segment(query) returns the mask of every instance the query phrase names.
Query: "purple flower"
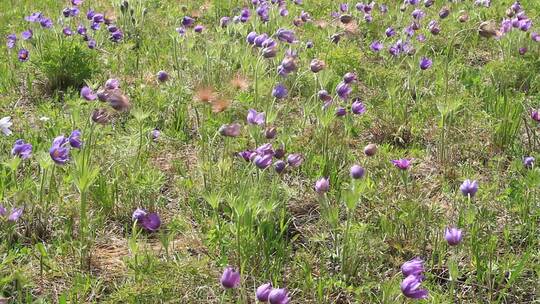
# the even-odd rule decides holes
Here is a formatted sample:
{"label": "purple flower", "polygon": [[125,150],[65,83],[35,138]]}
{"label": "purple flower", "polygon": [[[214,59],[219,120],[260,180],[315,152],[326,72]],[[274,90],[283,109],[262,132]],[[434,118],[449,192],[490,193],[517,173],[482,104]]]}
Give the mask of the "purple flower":
{"label": "purple flower", "polygon": [[25,20],[29,22],[39,22],[42,18],[42,16],[41,12],[35,12],[30,15],[25,17]]}
{"label": "purple flower", "polygon": [[226,267],[221,277],[220,281],[223,287],[227,289],[230,289],[238,287],[240,283],[240,273],[233,268],[231,267]]}
{"label": "purple flower", "polygon": [[16,34],[8,34],[6,40],[7,38],[7,40],[6,44],[9,49],[11,49],[15,47],[16,41],[17,39]]}
{"label": "purple flower", "polygon": [[358,179],[362,178],[365,174],[365,169],[358,165],[353,165],[350,169],[350,176],[354,179]]}
{"label": "purple flower", "polygon": [[408,170],[411,164],[411,159],[403,158],[405,159],[401,159],[393,160],[391,161],[394,166],[402,170]]}
{"label": "purple flower", "polygon": [[92,101],[97,99],[97,96],[89,87],[85,86],[81,89],[81,97],[85,99],[85,100]]}
{"label": "purple flower", "polygon": [[262,47],[262,45],[268,38],[268,34],[264,33],[261,34],[256,36],[253,40],[254,44],[258,47]]}
{"label": "purple flower", "polygon": [[82,144],[81,136],[82,134],[80,130],[73,130],[68,139],[71,146],[71,147],[79,149],[81,148]]}
{"label": "purple flower", "polygon": [[356,74],[352,72],[349,72],[344,75],[343,80],[345,83],[349,84],[357,80],[357,78]]}
{"label": "purple flower", "polygon": [[133,221],[138,220],[140,221],[145,215],[146,217],[147,212],[144,210],[140,208],[138,208],[133,212],[132,217],[132,219]]}
{"label": "purple flower", "polygon": [[71,0],[71,3],[76,6],[78,6],[82,4],[83,2],[83,0]]}
{"label": "purple flower", "polygon": [[13,208],[10,215],[8,217],[8,221],[14,222],[18,221],[21,216],[22,216],[23,210],[22,208]]}
{"label": "purple flower", "polygon": [[95,15],[96,14],[94,10],[93,9],[89,9],[87,12],[86,16],[88,20],[93,20],[93,18]]}
{"label": "purple flower", "polygon": [[123,32],[119,29],[115,30],[117,31],[112,32],[110,37],[111,41],[116,42],[116,43],[122,40],[124,36]]}
{"label": "purple flower", "polygon": [[231,20],[229,17],[225,16],[220,19],[220,27],[224,28],[227,27]]}
{"label": "purple flower", "polygon": [[287,8],[283,7],[284,8],[280,8],[279,11],[280,16],[284,17],[289,15],[289,10],[288,12]]}
{"label": "purple flower", "polygon": [[478,190],[478,182],[475,180],[472,181],[468,179],[466,179],[462,184],[460,187],[460,189],[463,195],[473,197],[476,193]]}
{"label": "purple flower", "polygon": [[246,37],[246,41],[251,45],[253,45],[255,40],[258,35],[256,32],[253,31],[249,33]]}
{"label": "purple flower", "polygon": [[12,126],[11,117],[7,116],[0,119],[0,130],[4,135],[8,136],[12,134],[12,132],[9,128]]}
{"label": "purple flower", "polygon": [[402,282],[400,286],[402,292],[406,297],[416,299],[426,299],[428,296],[428,291],[425,289],[419,289],[422,281],[422,276],[410,275],[409,274]]}
{"label": "purple flower", "polygon": [[87,31],[86,27],[85,27],[81,24],[79,24],[77,28],[77,33],[80,35],[84,35],[82,36],[86,35]]}
{"label": "purple flower", "polygon": [[310,68],[313,73],[317,73],[324,69],[325,67],[326,66],[324,61],[317,59],[313,59],[310,64]]}
{"label": "purple flower", "polygon": [[318,97],[321,101],[325,102],[329,102],[332,101],[332,96],[325,90],[320,90],[318,93]]}
{"label": "purple flower", "polygon": [[271,143],[266,143],[256,148],[256,153],[260,155],[274,155],[274,151]]}
{"label": "purple flower", "polygon": [[245,161],[250,161],[257,153],[254,151],[250,150],[246,150],[238,153],[238,156],[242,157]]}
{"label": "purple flower", "polygon": [[265,283],[258,287],[256,291],[256,297],[258,301],[263,302],[267,302],[268,300],[269,295],[272,289],[272,287],[271,283]]}
{"label": "purple flower", "polygon": [[264,133],[265,134],[265,138],[270,139],[272,139],[276,137],[277,131],[276,127],[269,127],[271,128],[267,128]]}
{"label": "purple flower", "polygon": [[428,25],[428,28],[430,32],[434,35],[438,35],[439,34],[441,30],[439,25],[437,21],[435,20],[431,20]]}
{"label": "purple flower", "polygon": [[69,144],[69,140],[64,136],[62,135],[55,138],[49,151],[49,153],[52,159],[55,163],[59,165],[64,165],[68,160],[69,162],[69,151],[70,153]]}
{"label": "purple flower", "polygon": [[535,42],[540,42],[540,34],[536,32],[532,32],[531,35],[531,39]]}
{"label": "purple flower", "polygon": [[442,19],[444,19],[448,17],[450,13],[450,11],[448,7],[443,7],[439,12],[439,17]]}
{"label": "purple flower", "polygon": [[6,215],[7,211],[3,205],[0,205],[0,216],[2,216],[2,217]]}
{"label": "purple flower", "polygon": [[337,107],[336,110],[335,115],[338,117],[342,117],[346,115],[347,113],[347,112],[346,108],[342,107]]}
{"label": "purple flower", "polygon": [[95,23],[103,23],[104,21],[104,15],[100,13],[97,13],[93,15],[92,20]]}
{"label": "purple flower", "polygon": [[329,185],[330,187],[329,179],[324,177],[316,181],[315,186],[315,191],[321,194],[329,191]]}
{"label": "purple flower", "polygon": [[459,244],[461,242],[462,238],[462,232],[461,230],[454,227],[450,227],[445,229],[445,238],[449,245],[451,246],[455,246]]}
{"label": "purple flower", "polygon": [[265,113],[263,112],[258,113],[257,111],[253,109],[249,109],[248,112],[247,116],[247,120],[248,124],[255,125],[263,125],[265,122]]}
{"label": "purple flower", "polygon": [[230,137],[236,137],[240,135],[241,129],[241,125],[237,123],[231,123],[233,124],[229,124],[223,125],[221,126],[218,131],[221,134],[219,135]]}
{"label": "purple flower", "polygon": [[533,110],[531,113],[531,118],[537,122],[540,122],[540,111],[537,110]]}
{"label": "purple flower", "polygon": [[528,49],[525,47],[520,47],[518,51],[520,55],[525,55]]}
{"label": "purple flower", "polygon": [[418,275],[422,274],[425,270],[423,265],[424,261],[418,257],[406,262],[401,266],[401,270],[402,274],[406,277],[410,275]]}
{"label": "purple flower", "polygon": [[73,34],[71,29],[68,27],[64,27],[62,31],[65,36],[71,36]]}
{"label": "purple flower", "polygon": [[39,21],[40,23],[40,24],[43,28],[47,28],[47,29],[51,28],[53,24],[51,19],[47,18],[43,18]]}
{"label": "purple flower", "polygon": [[287,163],[292,167],[298,167],[302,164],[303,160],[303,159],[302,155],[298,154],[289,154],[287,158]]}
{"label": "purple flower", "polygon": [[340,11],[343,12],[343,13],[348,11],[349,9],[349,7],[347,3],[341,3],[339,6]]}
{"label": "purple flower", "polygon": [[413,18],[418,19],[418,20],[423,18],[424,16],[425,18],[425,14],[420,8],[419,10],[418,8],[414,10],[411,15],[412,15]]}
{"label": "purple flower", "polygon": [[159,229],[161,225],[161,221],[159,215],[156,213],[149,213],[140,218],[139,224],[146,230],[150,232],[154,232],[158,230]]}
{"label": "purple flower", "polygon": [[288,91],[287,89],[284,85],[280,84],[279,84],[275,86],[272,92],[272,96],[278,99],[282,99],[288,96]]}
{"label": "purple flower", "polygon": [[314,47],[314,43],[312,41],[308,41],[307,43],[306,41],[306,48],[309,49],[313,48]]}
{"label": "purple flower", "polygon": [[260,169],[265,169],[272,165],[273,154],[269,154],[265,155],[257,155],[253,160],[254,164]]}
{"label": "purple flower", "polygon": [[204,30],[204,26],[200,25],[196,25],[194,28],[194,30],[196,33],[200,33]]}
{"label": "purple flower", "polygon": [[27,159],[31,157],[32,149],[32,145],[28,143],[21,139],[17,139],[19,140],[16,140],[11,152],[13,156],[19,157],[22,159]]}
{"label": "purple flower", "polygon": [[95,49],[96,45],[96,41],[94,39],[90,39],[89,41],[88,39],[87,45],[89,49]]}
{"label": "purple flower", "polygon": [[159,82],[166,82],[169,78],[169,74],[167,72],[163,71],[159,71],[157,74],[157,78]]}
{"label": "purple flower", "polygon": [[350,94],[352,91],[352,90],[348,84],[344,82],[342,82],[337,85],[336,90],[337,95],[343,100],[344,100],[348,99]]}
{"label": "purple flower", "polygon": [[28,31],[23,31],[21,34],[21,38],[24,40],[28,40],[32,38],[33,36],[33,31],[30,29],[26,30]]}
{"label": "purple flower", "polygon": [[282,288],[284,289],[273,289],[269,294],[268,299],[270,304],[288,304],[290,301],[289,295],[287,289]]}
{"label": "purple flower", "polygon": [[526,168],[532,168],[534,165],[535,158],[531,156],[527,157],[526,156],[523,160],[523,163]]}
{"label": "purple flower", "polygon": [[374,156],[376,153],[378,149],[376,144],[368,144],[364,149],[364,154],[367,156]]}
{"label": "purple flower", "polygon": [[159,138],[161,134],[160,130],[156,129],[155,129],[151,131],[150,136],[153,141],[157,141]]}
{"label": "purple flower", "polygon": [[18,59],[20,62],[24,62],[28,61],[29,57],[29,52],[28,50],[23,48],[24,49],[19,50],[18,55]]}
{"label": "purple flower", "polygon": [[421,61],[420,62],[420,67],[422,70],[426,70],[432,66],[432,60],[426,57],[422,57]]}
{"label": "purple flower", "polygon": [[183,27],[180,27],[176,28],[176,31],[182,36],[184,36],[186,32],[185,28]]}
{"label": "purple flower", "polygon": [[193,26],[193,25],[195,21],[195,19],[194,19],[189,16],[184,16],[182,20],[182,22],[181,22],[184,27],[189,27]]}
{"label": "purple flower", "polygon": [[351,110],[353,114],[360,115],[365,113],[366,112],[366,108],[363,102],[358,98],[352,103],[351,108]]}
{"label": "purple flower", "polygon": [[396,34],[396,30],[395,32],[394,28],[390,27],[386,29],[385,34],[387,37],[391,37],[395,35]]}
{"label": "purple flower", "polygon": [[384,45],[379,41],[377,40],[373,42],[370,47],[372,51],[377,52],[381,51],[384,47]]}
{"label": "purple flower", "polygon": [[112,78],[110,79],[108,79],[105,84],[106,89],[110,90],[114,90],[120,87],[120,81],[116,79]]}
{"label": "purple flower", "polygon": [[284,162],[285,161],[279,160],[274,163],[274,168],[277,173],[282,173],[284,171],[286,167],[286,163]]}

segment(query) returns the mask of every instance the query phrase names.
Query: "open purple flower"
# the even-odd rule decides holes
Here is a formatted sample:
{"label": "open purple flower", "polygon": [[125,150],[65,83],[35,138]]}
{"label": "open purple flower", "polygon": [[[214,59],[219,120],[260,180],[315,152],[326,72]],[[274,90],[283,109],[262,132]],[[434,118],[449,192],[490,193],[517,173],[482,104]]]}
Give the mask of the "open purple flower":
{"label": "open purple flower", "polygon": [[278,99],[282,99],[288,96],[288,91],[287,89],[284,85],[280,84],[279,84],[275,86],[272,92],[272,96]]}
{"label": "open purple flower", "polygon": [[260,113],[253,109],[249,109],[248,112],[247,116],[247,120],[248,124],[255,125],[262,125],[265,123],[266,117],[265,119],[265,114],[264,112],[260,112]]}
{"label": "open purple flower", "polygon": [[120,81],[116,79],[112,78],[110,79],[108,79],[105,84],[106,89],[110,90],[114,90],[119,88],[120,84]]}
{"label": "open purple flower", "polygon": [[230,289],[238,287],[240,283],[240,273],[233,268],[231,267],[226,267],[221,277],[220,281],[223,287],[227,289]]}
{"label": "open purple flower", "polygon": [[70,150],[69,145],[69,139],[62,135],[55,138],[49,151],[49,153],[52,159],[55,163],[59,165],[64,165],[68,160],[69,162],[69,154]]}
{"label": "open purple flower", "polygon": [[394,166],[402,170],[408,170],[411,164],[411,159],[404,158],[402,159],[393,160],[391,161]]}
{"label": "open purple flower", "polygon": [[272,284],[270,283],[265,283],[258,287],[256,291],[256,297],[258,301],[263,302],[267,302],[268,300],[269,295],[272,290]]}
{"label": "open purple flower", "polygon": [[350,94],[351,94],[352,90],[349,85],[345,82],[340,82],[337,86],[336,88],[336,92],[339,97],[343,100],[344,100],[348,99]]}
{"label": "open purple flower", "polygon": [[30,15],[25,17],[24,19],[29,22],[38,22],[40,21],[42,17],[42,13],[40,12],[35,12]]}
{"label": "open purple flower", "polygon": [[445,229],[445,238],[449,245],[451,246],[455,246],[459,244],[461,242],[462,238],[462,232],[461,230],[454,227],[450,227]]}
{"label": "open purple flower", "polygon": [[270,304],[288,304],[290,301],[289,294],[287,290],[288,289],[282,288],[284,289],[273,289],[269,294],[268,299]]}
{"label": "open purple flower", "polygon": [[298,154],[289,154],[287,158],[287,163],[292,167],[298,167],[302,164],[303,160],[303,159],[302,155]]}
{"label": "open purple flower", "polygon": [[426,299],[428,296],[428,291],[425,289],[420,289],[420,286],[423,278],[422,276],[412,275],[408,275],[402,282],[400,286],[402,292],[406,297],[416,299]]}
{"label": "open purple flower", "polygon": [[425,269],[423,265],[424,261],[417,257],[413,259],[406,262],[401,266],[401,270],[402,274],[406,277],[410,275],[419,275],[423,273]]}
{"label": "open purple flower", "polygon": [[351,108],[351,110],[353,114],[357,115],[361,115],[365,113],[366,112],[366,108],[363,102],[358,98],[352,103]]}
{"label": "open purple flower", "polygon": [[28,50],[23,48],[24,49],[19,50],[18,55],[18,59],[20,62],[24,62],[28,61],[29,57],[29,52]]}
{"label": "open purple flower", "polygon": [[462,184],[460,187],[460,189],[463,195],[473,197],[476,193],[478,190],[478,182],[475,180],[472,181],[468,179],[466,179]]}
{"label": "open purple flower", "polygon": [[73,130],[68,139],[71,146],[71,147],[75,148],[80,149],[82,145],[82,141],[81,136],[82,135],[80,130]]}
{"label": "open purple flower", "polygon": [[13,147],[11,152],[13,156],[19,157],[22,159],[27,159],[31,157],[32,149],[32,145],[28,143],[21,139],[17,139]]}
{"label": "open purple flower", "polygon": [[432,60],[426,57],[422,57],[421,61],[420,62],[420,67],[422,70],[426,70],[430,68],[432,65]]}
{"label": "open purple flower", "polygon": [[315,186],[316,193],[317,192],[321,194],[329,191],[329,185],[330,187],[329,179],[324,177],[316,181]]}
{"label": "open purple flower", "polygon": [[85,99],[85,100],[92,101],[97,99],[97,96],[89,87],[85,86],[81,89],[81,97]]}
{"label": "open purple flower", "polygon": [[51,19],[47,18],[41,18],[40,22],[39,20],[41,26],[44,28],[48,28],[47,29],[51,28],[53,24]]}
{"label": "open purple flower", "polygon": [[132,219],[133,221],[138,220],[140,221],[144,216],[146,216],[147,213],[144,209],[138,208],[133,212],[132,217]]}
{"label": "open purple flower", "polygon": [[10,34],[5,38],[7,39],[6,44],[9,49],[10,49],[14,48],[16,44],[17,38],[16,34]]}
{"label": "open purple flower", "polygon": [[373,42],[370,47],[372,51],[377,52],[381,51],[384,47],[384,45],[379,41],[377,40]]}

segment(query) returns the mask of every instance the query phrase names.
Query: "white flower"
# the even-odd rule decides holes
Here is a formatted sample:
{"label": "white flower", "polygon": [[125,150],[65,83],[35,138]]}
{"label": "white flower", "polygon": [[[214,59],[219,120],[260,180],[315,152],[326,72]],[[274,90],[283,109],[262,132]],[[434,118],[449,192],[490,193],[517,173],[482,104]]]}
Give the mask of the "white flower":
{"label": "white flower", "polygon": [[8,128],[12,126],[11,117],[7,116],[0,119],[0,129],[4,135],[8,136],[12,134],[12,131]]}
{"label": "white flower", "polygon": [[49,121],[51,119],[49,117],[43,116],[39,118],[40,121],[45,122]]}

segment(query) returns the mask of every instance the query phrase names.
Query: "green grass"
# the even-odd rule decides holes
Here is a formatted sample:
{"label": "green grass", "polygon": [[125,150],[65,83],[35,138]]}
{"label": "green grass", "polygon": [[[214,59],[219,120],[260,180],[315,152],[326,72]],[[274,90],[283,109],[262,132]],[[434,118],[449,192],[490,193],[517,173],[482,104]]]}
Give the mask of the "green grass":
{"label": "green grass", "polygon": [[[345,29],[329,16],[340,4],[329,0],[305,1],[300,7],[287,0],[289,16],[281,17],[272,9],[269,23],[262,23],[253,10],[250,22],[218,27],[220,17],[237,15],[245,0],[197,1],[129,0],[129,10],[122,12],[118,1],[85,1],[76,20],[60,18],[67,1],[0,1],[0,38],[32,27],[35,37],[8,50],[3,39],[0,66],[0,118],[11,115],[13,136],[0,135],[0,204],[10,211],[12,207],[24,207],[24,213],[16,224],[0,217],[0,301],[21,303],[255,303],[255,288],[266,282],[289,289],[292,303],[408,303],[401,293],[401,264],[417,256],[425,260],[426,278],[422,286],[430,291],[425,303],[539,303],[540,253],[540,170],[523,167],[523,156],[540,157],[540,125],[529,117],[531,110],[540,108],[539,47],[527,33],[515,29],[499,40],[481,38],[477,33],[478,24],[489,19],[501,21],[511,1],[498,1],[489,8],[474,7],[471,1],[456,3],[436,2],[421,23],[426,42],[412,40],[416,53],[393,58],[386,49],[377,54],[368,48],[374,39],[381,40],[386,48],[399,38],[386,38],[383,30],[392,25],[400,33],[410,22],[411,7],[401,14],[398,4],[390,4],[387,16],[374,9],[374,22],[367,25],[350,1],[351,14],[358,22],[358,31],[346,33],[336,45],[328,37]],[[250,31],[273,33],[281,27],[294,30],[299,42],[289,47],[298,52],[298,70],[283,78],[275,72],[289,46],[279,41],[275,59],[262,58],[244,39]],[[63,38],[59,19],[74,30],[90,8],[113,15],[125,38],[119,43],[110,42],[105,28],[92,34],[99,46],[91,51],[78,34]],[[240,150],[253,149],[267,142],[303,156],[303,164],[278,175],[272,167],[262,171],[236,155]],[[323,88],[332,94],[346,72],[358,74],[350,99],[339,104],[347,107],[356,96],[366,104],[366,114],[335,117],[335,105],[324,111],[316,93]],[[114,112],[106,103],[81,99],[79,90],[84,84],[98,92],[108,78],[116,78],[132,105],[128,112]],[[71,160],[64,166],[55,165],[48,154],[53,138],[76,129],[82,130],[83,149],[71,149]],[[145,232],[131,218],[136,207],[160,214],[162,225],[156,233]],[[267,124],[278,128],[275,139],[264,139],[264,127],[247,125],[246,114],[250,108],[266,112]],[[212,87],[217,98],[231,103],[223,112],[214,113],[210,104],[196,100],[201,87]],[[227,265],[240,269],[242,278],[239,288],[225,291],[218,280]],[[196,23],[206,26],[200,35],[189,29],[184,37],[175,32],[183,16],[201,14]],[[10,154],[14,141],[20,138],[34,145],[31,159],[21,161]],[[451,248],[444,239],[444,228],[456,225],[464,231],[463,243]],[[53,20],[55,28],[46,30],[23,19],[37,10]],[[536,1],[521,1],[533,24],[531,31],[538,31],[540,4]],[[469,201],[458,188],[465,179],[479,180],[479,192]],[[219,136],[219,127],[235,122],[242,124],[241,136],[233,138]],[[93,110],[106,108],[112,121],[101,126],[90,119]],[[402,173],[389,162],[399,158],[413,158],[412,168]],[[322,196],[313,189],[316,180],[328,176],[331,190]],[[287,98],[275,101],[270,92],[280,82],[290,91]],[[357,163],[367,170],[362,180],[351,180],[348,168]],[[436,37],[425,28],[430,19],[438,19],[443,31]],[[326,61],[326,69],[314,75],[308,65],[316,58]],[[230,81],[239,74],[250,84],[245,91],[234,87]],[[305,10],[314,20],[297,27],[291,23]],[[18,62],[16,52],[23,46],[31,51],[29,62]],[[362,150],[369,142],[378,144],[378,154],[368,158]],[[423,56],[433,59],[433,66],[423,72],[417,67]],[[445,4],[453,11],[447,19],[439,20],[438,11]],[[168,72],[171,80],[160,84],[155,76],[160,69]],[[457,21],[461,10],[468,12],[470,20],[464,24]],[[162,134],[155,142],[149,134],[157,127]],[[520,46],[529,48],[525,56],[518,53]],[[308,39],[316,46],[310,50],[304,47]]]}

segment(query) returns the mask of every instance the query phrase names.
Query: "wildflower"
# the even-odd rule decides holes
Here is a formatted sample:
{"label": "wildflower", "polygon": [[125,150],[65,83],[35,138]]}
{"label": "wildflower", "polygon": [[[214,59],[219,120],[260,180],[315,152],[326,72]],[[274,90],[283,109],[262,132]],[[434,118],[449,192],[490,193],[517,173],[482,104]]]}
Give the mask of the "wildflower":
{"label": "wildflower", "polygon": [[455,246],[459,244],[461,242],[462,238],[462,232],[461,230],[454,227],[450,227],[452,228],[446,228],[445,233],[445,238],[449,245],[451,246]]}
{"label": "wildflower", "polygon": [[343,107],[337,107],[336,110],[335,115],[338,117],[342,117],[346,115],[347,114],[347,110]]}
{"label": "wildflower", "polygon": [[372,51],[377,52],[381,51],[384,47],[384,45],[379,41],[377,40],[373,42],[370,47]]}
{"label": "wildflower", "polygon": [[220,281],[223,287],[227,289],[230,289],[238,287],[240,283],[240,273],[233,268],[231,267],[226,267],[221,277]]}
{"label": "wildflower", "polygon": [[8,217],[8,221],[14,222],[18,221],[21,216],[22,216],[23,210],[22,208],[13,208],[9,216]]}
{"label": "wildflower", "polygon": [[256,291],[256,297],[258,301],[263,302],[267,302],[268,300],[269,295],[272,290],[272,286],[271,283],[265,283],[258,287]]}
{"label": "wildflower", "polygon": [[378,149],[376,144],[368,144],[364,149],[364,154],[367,156],[374,156],[376,153]]}
{"label": "wildflower", "polygon": [[19,140],[16,140],[11,152],[13,156],[19,157],[22,159],[27,159],[31,157],[32,149],[32,145],[28,143],[21,139],[17,139]]}
{"label": "wildflower", "polygon": [[351,106],[351,110],[353,114],[360,115],[365,113],[366,112],[366,108],[364,104],[361,100],[357,98],[353,103]]}
{"label": "wildflower", "polygon": [[523,163],[526,168],[532,168],[534,165],[535,158],[531,156],[527,157],[526,156],[523,160]]}
{"label": "wildflower", "polygon": [[441,10],[439,12],[439,17],[442,19],[444,19],[448,17],[450,13],[450,9],[449,8],[445,6],[446,7],[441,8]]}
{"label": "wildflower", "polygon": [[49,153],[52,159],[56,164],[63,165],[68,161],[69,161],[69,151],[70,153],[69,144],[69,139],[62,135],[55,138],[49,151]]}
{"label": "wildflower", "polygon": [[270,303],[271,304],[288,304],[290,301],[288,290],[283,288],[284,289],[273,289],[269,294],[268,299]]}
{"label": "wildflower", "polygon": [[420,62],[420,67],[422,70],[426,70],[430,68],[432,65],[432,60],[426,57],[422,57],[421,61]]}
{"label": "wildflower", "polygon": [[220,27],[224,28],[227,27],[231,20],[229,17],[225,16],[220,19]]}
{"label": "wildflower", "polygon": [[287,158],[287,163],[292,167],[298,167],[302,164],[303,160],[303,159],[302,155],[298,154],[289,154]]}
{"label": "wildflower", "polygon": [[169,78],[169,76],[167,72],[163,71],[159,71],[157,74],[157,78],[159,82],[166,82]]}
{"label": "wildflower", "polygon": [[92,112],[91,119],[96,123],[101,124],[105,124],[109,122],[110,120],[110,116],[106,110],[104,109],[96,109]]}
{"label": "wildflower", "polygon": [[291,30],[281,28],[279,29],[278,29],[276,33],[276,37],[281,41],[289,43],[293,43],[297,41],[297,40],[293,31]]}
{"label": "wildflower", "polygon": [[184,27],[189,27],[193,26],[193,25],[195,21],[195,19],[194,19],[189,16],[184,16],[182,20],[182,22],[181,22]]}
{"label": "wildflower", "polygon": [[241,131],[241,127],[240,124],[236,123],[232,123],[234,124],[223,125],[219,128],[218,133],[219,131],[220,135],[230,137],[235,137],[239,136]]}
{"label": "wildflower", "polygon": [[365,174],[365,169],[358,165],[353,165],[350,169],[350,176],[354,179],[358,179],[362,178]]}
{"label": "wildflower", "polygon": [[418,257],[406,262],[401,266],[401,270],[402,274],[406,277],[410,275],[418,275],[422,274],[425,270],[423,265],[424,261]]}
{"label": "wildflower", "polygon": [[11,117],[7,116],[0,119],[0,130],[4,135],[8,136],[12,134],[12,132],[9,128],[12,126]]}
{"label": "wildflower", "polygon": [[329,179],[324,177],[315,182],[315,188],[316,192],[320,193],[320,194],[328,192],[330,184],[329,183]]}
{"label": "wildflower", "polygon": [[390,27],[386,29],[385,34],[387,37],[391,37],[395,35],[396,34],[396,30],[395,32],[394,28]]}
{"label": "wildflower", "polygon": [[337,85],[336,90],[337,95],[343,100],[349,99],[348,98],[349,96],[352,91],[352,90],[348,84],[344,82],[342,82]]}
{"label": "wildflower", "polygon": [[349,72],[344,75],[343,80],[345,83],[349,84],[357,80],[357,78],[356,74],[352,72]]}
{"label": "wildflower", "polygon": [[16,41],[17,39],[16,34],[10,34],[7,36],[7,40],[6,44],[9,49],[11,49],[15,47]]}
{"label": "wildflower", "polygon": [[267,128],[264,133],[266,139],[272,139],[276,137],[277,131],[276,127],[269,127],[271,128]]}
{"label": "wildflower", "polygon": [[321,60],[317,59],[313,59],[310,64],[310,68],[313,73],[317,73],[324,69],[325,67],[325,62]]}
{"label": "wildflower", "polygon": [[423,278],[422,276],[412,275],[408,275],[402,282],[400,287],[402,292],[406,297],[416,299],[423,299],[427,298],[429,292],[425,289],[419,289]]}
{"label": "wildflower", "polygon": [[73,34],[71,29],[68,27],[64,27],[62,31],[65,36],[72,36],[72,34]]}
{"label": "wildflower", "polygon": [[71,147],[80,149],[82,145],[81,135],[81,131],[79,130],[73,130],[68,139],[71,146]]}
{"label": "wildflower", "polygon": [[478,190],[478,184],[476,180],[470,181],[472,180],[466,179],[462,184],[460,187],[460,189],[463,195],[473,197],[476,193]]}
{"label": "wildflower", "polygon": [[238,152],[238,156],[242,157],[246,162],[251,160],[253,157],[257,155],[258,154],[254,151],[250,150],[246,150],[244,151]]}
{"label": "wildflower", "polygon": [[18,55],[18,60],[21,62],[26,62],[29,58],[29,52],[28,50],[23,48],[24,49],[19,50]]}
{"label": "wildflower", "polygon": [[81,97],[85,99],[85,100],[92,101],[97,99],[97,96],[89,87],[85,86],[81,89]]}
{"label": "wildflower", "polygon": [[286,166],[286,164],[283,160],[279,160],[274,163],[274,168],[277,173],[281,173],[285,170]]}
{"label": "wildflower", "polygon": [[260,113],[253,109],[249,109],[248,112],[247,116],[247,120],[248,124],[255,125],[263,125],[265,122],[265,114],[264,112],[260,112]]}
{"label": "wildflower", "polygon": [[116,79],[112,78],[110,79],[108,79],[105,84],[106,89],[111,90],[118,89],[120,85],[120,81]]}
{"label": "wildflower", "polygon": [[23,31],[21,34],[21,38],[24,40],[28,40],[32,38],[33,36],[33,31],[30,29],[26,30],[28,31]]}
{"label": "wildflower", "polygon": [[405,159],[401,159],[393,160],[391,161],[394,166],[402,170],[408,170],[411,164],[411,159],[403,158]]}
{"label": "wildflower", "polygon": [[159,138],[161,134],[161,132],[157,129],[153,129],[150,134],[150,136],[153,141],[157,141]]}
{"label": "wildflower", "polygon": [[196,25],[198,26],[195,26],[193,30],[195,31],[193,32],[200,33],[204,30],[204,26],[200,25]]}
{"label": "wildflower", "polygon": [[47,28],[47,29],[51,28],[53,24],[51,19],[47,18],[41,18],[39,22],[40,24],[43,28]]}
{"label": "wildflower", "polygon": [[132,219],[133,221],[138,220],[140,221],[145,215],[146,217],[147,212],[144,210],[140,208],[138,208],[133,212],[132,217]]}
{"label": "wildflower", "polygon": [[540,110],[533,110],[531,113],[531,118],[537,122],[540,122]]}
{"label": "wildflower", "polygon": [[30,15],[25,17],[25,20],[29,22],[39,22],[41,20],[42,16],[41,12],[35,12]]}
{"label": "wildflower", "polygon": [[254,164],[260,169],[265,169],[272,165],[272,161],[273,155],[271,154],[268,154],[264,155],[257,155],[253,160]]}
{"label": "wildflower", "polygon": [[280,84],[279,84],[275,86],[272,92],[272,96],[278,99],[282,99],[288,96],[288,91],[287,89],[284,85]]}
{"label": "wildflower", "polygon": [[156,231],[160,228],[161,224],[160,216],[156,213],[148,213],[146,214],[140,218],[139,224],[146,230],[150,232],[152,232]]}

